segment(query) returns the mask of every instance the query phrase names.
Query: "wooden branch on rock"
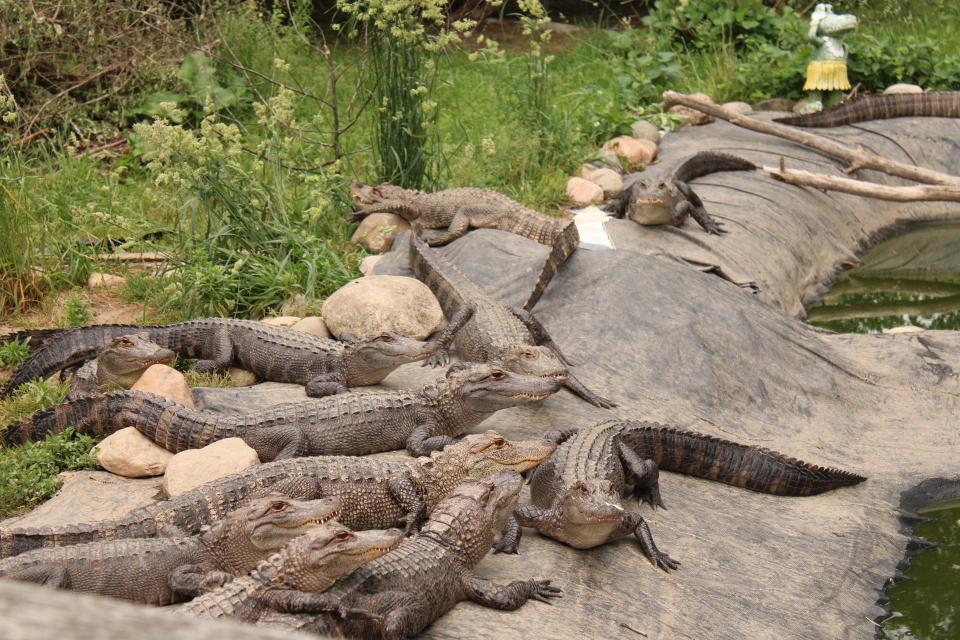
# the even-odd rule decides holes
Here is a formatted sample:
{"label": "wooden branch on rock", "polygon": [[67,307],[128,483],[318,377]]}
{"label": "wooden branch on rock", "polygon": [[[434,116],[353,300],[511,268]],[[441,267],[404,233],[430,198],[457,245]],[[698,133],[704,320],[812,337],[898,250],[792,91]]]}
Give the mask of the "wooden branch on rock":
{"label": "wooden branch on rock", "polygon": [[852,148],[825,137],[803,129],[761,120],[730,111],[721,106],[672,91],[668,91],[663,94],[663,104],[665,108],[676,105],[682,105],[702,112],[711,116],[725,120],[737,126],[789,140],[808,147],[830,156],[850,163],[846,171],[850,173],[860,169],[872,169],[918,182],[939,185],[960,185],[960,177],[924,168],[887,159],[861,148]]}
{"label": "wooden branch on rock", "polygon": [[800,170],[786,169],[781,161],[780,168],[765,166],[762,169],[774,178],[787,183],[800,186],[807,186],[830,191],[837,191],[872,198],[902,202],[917,201],[943,201],[960,202],[960,185],[926,185],[894,186],[884,185],[842,177]]}

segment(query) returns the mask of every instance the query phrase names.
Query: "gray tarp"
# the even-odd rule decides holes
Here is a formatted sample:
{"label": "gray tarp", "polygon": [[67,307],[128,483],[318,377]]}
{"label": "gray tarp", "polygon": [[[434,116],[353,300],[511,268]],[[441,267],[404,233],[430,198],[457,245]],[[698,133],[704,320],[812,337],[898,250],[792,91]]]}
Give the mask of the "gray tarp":
{"label": "gray tarp", "polygon": [[[836,466],[869,476],[865,484],[812,498],[776,498],[670,473],[661,474],[661,489],[669,511],[642,510],[659,545],[684,565],[670,576],[650,566],[631,539],[588,551],[578,551],[528,532],[518,557],[489,556],[478,568],[483,576],[502,581],[523,577],[549,577],[564,588],[564,597],[551,607],[536,602],[510,614],[463,603],[427,632],[435,638],[871,638],[880,590],[903,555],[906,540],[898,521],[900,493],[929,477],[955,477],[960,471],[956,455],[960,357],[960,333],[938,332],[874,336],[829,334],[799,322],[803,301],[872,238],[900,221],[960,214],[957,206],[888,204],[780,184],[758,174],[715,174],[693,183],[711,213],[725,222],[728,235],[711,237],[690,223],[681,229],[643,228],[622,220],[608,225],[618,251],[579,251],[563,267],[534,312],[577,364],[576,373],[592,389],[619,402],[616,416],[666,421],[721,437],[772,448],[814,463]],[[522,303],[545,254],[545,248],[499,231],[476,231],[443,250],[494,295],[515,304]],[[940,120],[896,120],[829,132],[885,154],[944,170],[959,163],[960,122]],[[834,163],[791,144],[719,123],[666,136],[660,154],[667,158],[705,148],[726,150],[773,165],[782,154],[793,168],[836,171]],[[585,426],[611,415],[562,392],[536,410],[504,410],[482,425],[514,438],[533,437],[560,426]],[[413,364],[388,377],[387,386],[413,386],[437,374]],[[735,283],[756,282],[759,293],[690,267],[683,260],[717,267]],[[380,262],[377,273],[398,273],[407,268],[402,249]]]}

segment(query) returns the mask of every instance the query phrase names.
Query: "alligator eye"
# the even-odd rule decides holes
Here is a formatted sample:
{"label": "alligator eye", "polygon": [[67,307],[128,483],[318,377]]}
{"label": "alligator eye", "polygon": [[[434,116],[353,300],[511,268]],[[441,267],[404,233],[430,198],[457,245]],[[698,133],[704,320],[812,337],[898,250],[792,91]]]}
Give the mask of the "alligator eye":
{"label": "alligator eye", "polygon": [[334,540],[339,541],[344,541],[353,538],[352,532],[346,531],[340,531],[334,536]]}
{"label": "alligator eye", "polygon": [[579,491],[582,495],[587,495],[589,494],[589,490],[585,485],[581,485],[580,484]]}
{"label": "alligator eye", "polygon": [[394,340],[394,338],[391,334],[387,333],[384,333],[379,335],[376,339],[376,340],[389,342]]}
{"label": "alligator eye", "polygon": [[500,380],[503,379],[508,376],[507,375],[506,373],[500,370],[493,370],[495,371],[491,372],[490,377],[496,380]]}
{"label": "alligator eye", "polygon": [[526,351],[525,353],[525,357],[529,359],[531,359],[535,357],[535,354],[531,351]]}
{"label": "alligator eye", "polygon": [[274,512],[281,512],[287,509],[289,503],[280,500],[271,502],[270,506],[270,510]]}
{"label": "alligator eye", "polygon": [[507,445],[507,442],[505,438],[500,437],[493,439],[493,445],[497,447],[498,448],[502,448]]}

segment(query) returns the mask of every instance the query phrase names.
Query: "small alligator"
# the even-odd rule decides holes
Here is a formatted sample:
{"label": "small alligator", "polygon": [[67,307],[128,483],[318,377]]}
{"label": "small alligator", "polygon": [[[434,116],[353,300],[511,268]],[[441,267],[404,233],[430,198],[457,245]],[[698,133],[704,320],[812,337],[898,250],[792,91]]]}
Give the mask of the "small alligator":
{"label": "small alligator", "polygon": [[932,92],[934,93],[872,95],[862,96],[835,107],[816,113],[780,118],[773,120],[779,123],[802,127],[833,127],[871,120],[880,120],[904,117],[931,117],[960,118],[960,92]]}
{"label": "small alligator", "polygon": [[451,343],[455,344],[459,358],[473,362],[492,362],[514,372],[559,380],[569,390],[595,406],[606,408],[616,406],[613,402],[592,392],[570,373],[567,360],[539,321],[527,311],[507,307],[487,294],[443,255],[427,246],[415,233],[410,233],[410,258],[415,275],[432,290],[450,321],[445,329],[438,334],[437,341],[441,348],[437,353],[442,355]]}
{"label": "small alligator", "polygon": [[415,636],[461,601],[468,600],[485,607],[508,611],[517,609],[530,600],[548,603],[562,593],[547,580],[517,580],[505,585],[500,585],[474,575],[474,568],[488,552],[495,537],[516,505],[523,479],[515,472],[505,472],[486,480],[465,482],[435,509],[419,534],[402,542],[397,549],[361,567],[322,594],[315,595],[304,607],[327,612],[316,615],[267,615],[259,624],[352,638],[395,640]]}
{"label": "small alligator", "polygon": [[210,525],[253,498],[275,494],[306,500],[333,497],[340,499],[340,522],[354,530],[386,528],[402,525],[409,532],[414,531],[424,517],[454,488],[467,478],[486,478],[508,468],[523,472],[533,468],[554,452],[556,444],[550,441],[538,440],[512,442],[493,432],[469,435],[440,452],[414,460],[323,456],[291,459],[258,465],[248,470],[213,481],[168,500],[153,504],[116,519],[60,526],[0,529],[0,557],[15,555],[32,549],[77,544],[97,540],[198,534],[203,526]]}
{"label": "small alligator", "polygon": [[233,366],[248,370],[265,380],[306,385],[307,396],[315,397],[345,392],[347,388],[377,384],[400,365],[434,356],[437,345],[432,341],[422,342],[389,332],[368,340],[336,341],[289,329],[274,327],[260,322],[225,318],[209,318],[168,325],[149,326],[127,325],[96,325],[71,329],[31,330],[3,336],[0,343],[27,338],[34,350],[29,357],[14,373],[0,394],[3,398],[25,382],[46,377],[55,372],[93,358],[114,339],[134,333],[141,333],[149,340],[186,358],[201,358],[193,367],[198,372],[222,372]]}
{"label": "small alligator", "polygon": [[268,612],[297,613],[310,610],[309,606],[315,596],[331,587],[338,578],[349,574],[361,566],[397,548],[405,535],[398,529],[353,532],[338,522],[332,521],[293,540],[281,550],[259,564],[249,576],[242,577],[204,594],[177,610],[178,615],[216,619],[231,618],[253,623]]}
{"label": "small alligator", "polygon": [[306,502],[277,497],[268,497],[255,500],[194,536],[144,539],[104,540],[60,548],[38,549],[0,562],[0,577],[38,583],[53,587],[69,589],[129,600],[139,603],[162,606],[185,600],[208,588],[214,588],[232,580],[236,576],[245,576],[260,563],[295,538],[339,515],[339,502],[335,497]]}
{"label": "small alligator", "polygon": [[[146,369],[155,364],[169,364],[177,356],[173,351],[160,346],[150,340],[148,334],[140,333],[117,337],[99,353],[96,358],[87,362],[72,375],[70,380],[71,394],[74,398],[104,390],[128,389],[138,381]],[[60,377],[63,378],[67,370],[63,370]]]}
{"label": "small alligator", "polygon": [[729,154],[714,152],[699,152],[677,164],[671,163],[656,165],[632,176],[633,180],[622,193],[607,209],[617,217],[626,217],[641,225],[666,225],[681,226],[690,215],[708,234],[724,233],[720,223],[707,213],[701,200],[688,184],[691,180],[716,172],[757,170],[757,166],[750,162]]}
{"label": "small alligator", "polygon": [[624,510],[621,499],[628,491],[653,507],[663,506],[658,485],[658,469],[665,469],[774,495],[807,496],[863,482],[865,478],[845,471],[815,466],[769,450],[740,444],[651,422],[627,421],[608,421],[587,429],[553,432],[554,441],[563,442],[553,457],[535,470],[531,478],[531,504],[519,507],[515,514],[520,525],[536,528],[543,534],[579,549],[591,548],[633,534],[640,542],[642,550],[654,565],[665,570],[675,569],[680,564],[656,548],[647,524],[638,513]]}
{"label": "small alligator", "polygon": [[385,184],[369,186],[356,183],[351,187],[354,203],[360,210],[352,215],[351,221],[356,222],[373,213],[392,213],[400,216],[417,227],[422,238],[430,246],[442,245],[461,237],[471,228],[497,229],[527,238],[551,248],[534,288],[523,307],[527,311],[532,309],[559,268],[578,247],[580,240],[578,229],[571,219],[547,216],[529,208],[493,190],[482,188],[455,188],[433,193],[426,193]]}
{"label": "small alligator", "polygon": [[174,452],[203,447],[221,439],[239,437],[256,451],[261,461],[313,455],[362,455],[406,448],[414,456],[424,455],[450,444],[498,410],[541,401],[561,388],[558,379],[512,373],[495,365],[459,363],[448,370],[445,377],[418,390],[360,392],[279,405],[254,414],[236,415],[194,410],[160,396],[138,391],[116,391],[69,401],[41,411],[7,427],[3,435],[6,446],[39,440],[72,426],[77,432],[103,436],[131,425],[156,444]]}

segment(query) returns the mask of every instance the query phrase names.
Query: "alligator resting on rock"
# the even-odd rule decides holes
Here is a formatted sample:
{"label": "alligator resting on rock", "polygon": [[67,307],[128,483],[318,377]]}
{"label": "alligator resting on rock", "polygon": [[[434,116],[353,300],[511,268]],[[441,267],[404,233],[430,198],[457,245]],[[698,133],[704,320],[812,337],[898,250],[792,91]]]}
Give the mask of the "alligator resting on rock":
{"label": "alligator resting on rock", "polygon": [[496,229],[512,233],[551,247],[551,252],[542,268],[535,286],[523,307],[527,311],[532,309],[559,268],[579,246],[579,232],[571,219],[548,216],[531,209],[491,189],[467,187],[449,189],[433,193],[426,193],[386,184],[371,186],[355,183],[351,187],[355,206],[360,210],[353,214],[351,221],[356,222],[373,213],[392,213],[402,217],[413,225],[427,244],[433,246],[445,244],[462,236],[471,228]]}
{"label": "alligator resting on rock", "polygon": [[329,456],[298,458],[257,465],[245,471],[215,480],[170,499],[150,505],[117,519],[56,527],[10,528],[0,530],[0,558],[39,548],[72,545],[98,540],[198,534],[203,527],[218,522],[231,512],[256,497],[276,494],[306,500],[334,497],[340,501],[339,521],[354,530],[387,528],[404,525],[408,533],[415,530],[425,516],[455,488],[467,478],[486,478],[505,470],[528,471],[552,454],[558,445],[548,440],[510,441],[491,431],[481,434],[472,434],[438,452],[416,459],[382,459]]}
{"label": "alligator resting on rock", "polygon": [[656,548],[647,524],[637,512],[624,510],[620,497],[630,492],[653,507],[663,506],[658,485],[659,469],[669,470],[770,494],[788,496],[807,496],[863,482],[865,478],[845,471],[815,466],[769,450],[740,444],[651,422],[629,421],[608,421],[587,429],[556,432],[551,435],[561,444],[554,456],[536,469],[531,478],[531,504],[519,507],[515,514],[520,525],[536,528],[543,534],[581,549],[591,548],[633,534],[652,563],[665,570],[675,569],[680,564]]}
{"label": "alligator resting on rock", "polygon": [[515,472],[505,472],[486,480],[465,482],[435,509],[419,534],[402,542],[397,549],[361,567],[322,594],[317,594],[303,608],[329,612],[316,615],[268,615],[261,619],[261,624],[350,638],[396,640],[416,635],[464,599],[486,607],[508,611],[517,609],[530,600],[545,602],[560,596],[561,591],[547,580],[526,579],[500,585],[476,576],[473,569],[489,551],[494,539],[515,507],[522,484],[521,476]]}
{"label": "alligator resting on rock", "polygon": [[542,401],[560,388],[560,382],[554,378],[512,373],[496,365],[459,363],[448,370],[445,377],[416,391],[366,391],[284,404],[249,415],[228,415],[190,409],[158,395],[136,391],[117,391],[80,398],[46,409],[8,427],[2,435],[7,446],[38,440],[71,427],[82,433],[105,435],[133,425],[150,440],[174,453],[204,446],[221,439],[239,437],[256,451],[261,461],[313,455],[362,455],[406,448],[413,455],[426,455],[451,443],[500,409]]}
{"label": "alligator resting on rock", "polygon": [[779,118],[774,122],[802,127],[833,127],[871,120],[880,120],[904,117],[933,117],[960,118],[960,91],[911,94],[898,94],[868,95],[855,98],[843,104],[817,113]]}
{"label": "alligator resting on rock", "polygon": [[301,501],[278,497],[268,497],[255,500],[194,536],[180,537],[113,540],[102,540],[68,547],[39,549],[0,561],[0,577],[114,597],[145,604],[162,606],[185,600],[204,590],[222,585],[237,576],[245,576],[259,563],[297,537],[339,515],[339,500],[335,498]]}
{"label": "alligator resting on rock", "polygon": [[707,213],[701,200],[688,184],[693,179],[717,172],[754,170],[759,167],[746,160],[729,154],[715,152],[700,152],[679,163],[665,163],[653,166],[630,177],[631,181],[620,195],[606,209],[617,217],[627,217],[641,225],[666,225],[681,226],[689,215],[709,234],[719,234],[724,232],[720,224]]}
{"label": "alligator resting on rock", "polygon": [[315,397],[345,392],[348,387],[375,385],[401,365],[435,356],[436,342],[414,340],[389,331],[368,340],[337,341],[286,328],[274,327],[260,322],[225,318],[207,318],[175,324],[152,326],[124,325],[96,325],[71,329],[28,330],[4,336],[0,343],[26,338],[34,349],[30,356],[14,373],[0,394],[4,398],[20,385],[31,380],[44,378],[57,371],[96,357],[99,352],[119,337],[136,334],[185,358],[199,358],[193,369],[202,372],[222,372],[233,366],[248,370],[265,380],[306,385],[307,395]]}
{"label": "alligator resting on rock", "polygon": [[[98,353],[96,358],[85,363],[70,378],[71,398],[104,390],[128,389],[136,383],[147,368],[155,364],[169,364],[177,356],[172,350],[162,347],[151,341],[145,332],[117,337]],[[65,377],[67,370],[61,370],[61,380]]]}

